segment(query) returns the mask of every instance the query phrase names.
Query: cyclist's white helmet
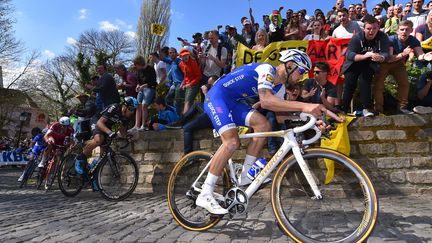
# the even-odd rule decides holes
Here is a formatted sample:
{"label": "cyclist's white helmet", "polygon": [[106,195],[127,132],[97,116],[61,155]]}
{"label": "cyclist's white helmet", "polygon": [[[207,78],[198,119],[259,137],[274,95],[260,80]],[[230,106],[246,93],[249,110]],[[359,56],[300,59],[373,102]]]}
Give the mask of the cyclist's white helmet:
{"label": "cyclist's white helmet", "polygon": [[304,69],[308,72],[312,67],[312,63],[308,55],[305,53],[299,50],[295,49],[289,49],[280,52],[280,56],[279,61],[283,63],[289,62],[290,61],[294,62],[297,66]]}
{"label": "cyclist's white helmet", "polygon": [[65,117],[61,117],[59,120],[59,123],[64,126],[66,126],[70,125],[70,121],[69,117],[63,116]]}

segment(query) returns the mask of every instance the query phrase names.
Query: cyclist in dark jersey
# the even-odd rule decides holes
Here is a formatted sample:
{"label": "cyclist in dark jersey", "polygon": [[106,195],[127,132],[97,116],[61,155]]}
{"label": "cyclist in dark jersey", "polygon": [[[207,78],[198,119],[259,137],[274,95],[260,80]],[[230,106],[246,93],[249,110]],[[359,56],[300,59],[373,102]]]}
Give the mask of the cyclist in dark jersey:
{"label": "cyclist in dark jersey", "polygon": [[[237,126],[251,126],[255,132],[266,132],[271,130],[271,126],[263,115],[251,108],[251,106],[242,101],[259,98],[260,104],[262,108],[273,111],[301,111],[320,117],[323,111],[336,120],[341,121],[339,117],[328,111],[323,105],[284,100],[275,96],[272,90],[275,84],[299,82],[306,71],[310,70],[312,66],[310,58],[303,52],[292,49],[280,52],[279,65],[274,67],[266,63],[255,63],[239,67],[216,82],[205,98],[204,108],[217,131],[221,136],[222,144],[213,157],[208,173],[201,192],[196,201],[196,205],[204,208],[213,214],[225,214],[229,212],[220,206],[212,195],[216,182],[227,162],[240,145],[240,141],[237,131]],[[265,138],[252,138],[248,146],[242,171],[239,181],[241,186],[247,185],[251,183],[245,174],[256,160],[265,143]]]}
{"label": "cyclist in dark jersey", "polygon": [[101,112],[101,116],[96,124],[92,124],[92,130],[93,138],[88,141],[81,154],[77,156],[75,163],[75,169],[77,173],[83,175],[87,170],[88,166],[91,166],[87,163],[87,159],[91,156],[93,150],[97,147],[103,144],[107,137],[111,139],[115,138],[117,134],[111,130],[114,124],[121,124],[120,131],[121,135],[126,135],[127,124],[128,124],[131,117],[133,117],[135,109],[138,107],[138,101],[133,97],[129,96],[124,98],[124,102],[121,104],[116,103],[112,104],[107,107]]}

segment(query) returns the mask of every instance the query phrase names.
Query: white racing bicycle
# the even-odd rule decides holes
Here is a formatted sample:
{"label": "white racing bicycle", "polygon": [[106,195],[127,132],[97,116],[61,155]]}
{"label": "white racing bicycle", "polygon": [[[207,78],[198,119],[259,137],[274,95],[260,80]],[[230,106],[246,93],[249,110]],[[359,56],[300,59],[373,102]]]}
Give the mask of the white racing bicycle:
{"label": "white racing bicycle", "polygon": [[[308,144],[312,144],[322,136],[316,125],[316,118],[309,114],[301,113],[300,119],[286,130],[270,132],[252,133],[240,135],[240,139],[248,139],[256,137],[283,137],[283,143],[281,147],[247,188],[240,188],[238,182],[239,168],[230,158],[215,188],[214,196],[223,208],[227,208],[231,217],[246,214],[249,200],[276,168],[271,188],[271,197],[272,207],[278,223],[283,232],[297,242],[360,242],[365,240],[371,233],[376,222],[378,211],[378,199],[371,180],[362,168],[350,158],[336,151],[323,148],[306,148]],[[223,215],[213,215],[204,209],[196,206],[195,201],[201,191],[213,154],[203,151],[196,151],[186,155],[178,161],[171,173],[168,184],[168,206],[176,222],[186,229],[194,231],[204,231],[214,226],[222,219]],[[312,138],[306,139],[305,132],[310,129],[314,130]],[[329,182],[328,175],[334,171],[333,177]],[[293,154],[286,156],[291,149]]]}

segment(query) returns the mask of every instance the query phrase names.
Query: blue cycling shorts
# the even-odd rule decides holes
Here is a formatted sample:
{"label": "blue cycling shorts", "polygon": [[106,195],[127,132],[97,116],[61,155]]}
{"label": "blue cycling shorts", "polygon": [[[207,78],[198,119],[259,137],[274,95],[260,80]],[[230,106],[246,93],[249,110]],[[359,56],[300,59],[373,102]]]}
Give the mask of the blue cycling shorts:
{"label": "blue cycling shorts", "polygon": [[46,146],[34,146],[32,149],[32,153],[36,155],[38,155],[42,153],[44,151],[45,147]]}
{"label": "blue cycling shorts", "polygon": [[244,103],[239,102],[235,100],[227,93],[216,90],[210,90],[206,97],[204,104],[204,108],[206,113],[209,117],[214,127],[218,133],[222,135],[226,130],[240,126],[249,126],[249,121],[252,114],[255,110],[248,105]]}

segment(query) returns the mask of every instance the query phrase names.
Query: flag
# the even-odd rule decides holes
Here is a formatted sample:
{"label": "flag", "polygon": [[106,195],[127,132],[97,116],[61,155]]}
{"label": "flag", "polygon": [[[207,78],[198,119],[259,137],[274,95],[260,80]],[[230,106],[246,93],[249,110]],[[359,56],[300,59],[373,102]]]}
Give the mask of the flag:
{"label": "flag", "polygon": [[163,36],[166,30],[166,27],[162,25],[154,23],[152,23],[151,26],[151,34],[157,35],[159,36]]}
{"label": "flag", "polygon": [[[321,147],[336,150],[348,156],[349,156],[350,152],[350,144],[347,127],[355,117],[349,116],[345,116],[345,122],[335,124],[336,129],[330,132],[330,139],[321,139]],[[334,161],[328,159],[324,159],[327,168],[327,172],[326,176],[325,183],[326,184],[330,183],[334,176]]]}

